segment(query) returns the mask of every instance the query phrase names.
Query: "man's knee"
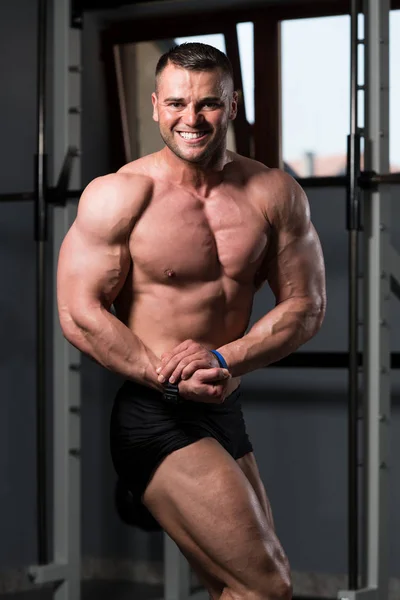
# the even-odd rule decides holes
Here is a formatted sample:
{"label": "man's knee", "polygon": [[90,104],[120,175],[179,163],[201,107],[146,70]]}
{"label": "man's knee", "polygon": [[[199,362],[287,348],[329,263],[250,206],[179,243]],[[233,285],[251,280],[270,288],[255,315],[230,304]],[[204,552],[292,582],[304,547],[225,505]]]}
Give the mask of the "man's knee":
{"label": "man's knee", "polygon": [[293,594],[291,579],[289,573],[281,573],[281,572],[274,575],[271,581],[267,584],[262,596],[266,600],[268,597],[268,600],[292,600],[292,592]]}
{"label": "man's knee", "polygon": [[259,595],[259,600],[291,600],[293,591],[292,586],[289,563],[286,556],[282,550],[278,550],[278,554],[275,558],[273,569],[270,561],[266,564],[262,574],[258,580],[257,591]]}
{"label": "man's knee", "polygon": [[235,585],[233,588],[227,586],[220,597],[220,600],[292,600],[292,587],[289,564],[287,559],[282,550],[280,548],[275,555],[273,563],[271,561],[271,557],[266,555],[265,561],[258,563],[256,570],[252,570],[251,577],[243,589],[242,585],[238,590]]}

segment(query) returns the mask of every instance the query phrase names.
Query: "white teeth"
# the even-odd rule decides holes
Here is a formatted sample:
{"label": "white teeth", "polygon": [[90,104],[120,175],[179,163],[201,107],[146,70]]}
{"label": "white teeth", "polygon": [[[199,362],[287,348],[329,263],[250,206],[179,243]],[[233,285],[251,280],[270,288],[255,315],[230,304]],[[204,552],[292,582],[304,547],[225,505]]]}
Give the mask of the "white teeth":
{"label": "white teeth", "polygon": [[205,132],[198,132],[194,133],[188,132],[179,132],[180,135],[185,139],[195,139],[203,136]]}

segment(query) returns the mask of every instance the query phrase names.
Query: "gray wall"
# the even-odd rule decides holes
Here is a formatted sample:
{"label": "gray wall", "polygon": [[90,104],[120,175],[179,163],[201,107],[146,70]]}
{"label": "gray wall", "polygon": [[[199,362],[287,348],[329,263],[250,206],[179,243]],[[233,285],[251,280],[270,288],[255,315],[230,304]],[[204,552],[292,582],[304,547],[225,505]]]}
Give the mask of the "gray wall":
{"label": "gray wall", "polygon": [[[272,502],[279,534],[295,570],[341,573],[346,571],[346,378],[345,372],[270,368],[247,376],[244,380],[244,409],[262,475]],[[35,500],[35,338],[34,245],[32,237],[32,206],[25,204],[3,204],[0,217],[0,262],[3,284],[0,289],[2,346],[0,353],[0,475],[2,483],[0,490],[0,566],[24,566],[36,560]],[[133,532],[119,522],[113,509],[114,474],[108,452],[108,422],[113,396],[120,381],[84,358],[83,379],[83,551],[85,555],[104,557],[115,556],[154,559],[162,556],[161,535]],[[0,127],[3,143],[0,152],[0,193],[30,190],[33,184],[32,157],[35,151],[35,31],[36,7],[30,0],[15,0],[0,6],[0,75],[2,83],[0,98]],[[309,194],[315,223],[323,242],[328,274],[328,312],[322,331],[304,350],[346,350],[347,328],[346,249],[344,194],[341,190],[312,190]],[[104,85],[99,54],[97,33],[100,21],[95,14],[86,19],[83,49],[85,73],[83,87],[83,183],[107,171],[108,153]],[[399,576],[400,518],[395,509],[400,503],[400,466],[393,460],[391,467],[391,573]],[[398,456],[400,449],[400,419],[396,384],[392,428],[392,457]],[[272,304],[271,295],[263,291],[256,297],[253,320],[259,318]],[[394,328],[393,349],[399,349],[400,328]],[[394,324],[400,307],[393,305]]]}
{"label": "gray wall", "polygon": [[[0,498],[1,505],[0,518],[0,564],[22,564],[34,557],[34,495],[35,485],[34,462],[35,450],[34,417],[34,360],[35,352],[34,317],[34,269],[33,216],[32,205],[6,205],[0,206],[0,265],[2,276],[2,284],[0,288],[1,321],[0,382],[0,471],[1,475]],[[33,186],[33,155],[35,151],[35,24],[36,16],[35,3],[26,2],[2,3],[0,10],[0,77],[1,83],[0,106],[0,127],[2,142],[0,165],[0,193],[31,190]]]}

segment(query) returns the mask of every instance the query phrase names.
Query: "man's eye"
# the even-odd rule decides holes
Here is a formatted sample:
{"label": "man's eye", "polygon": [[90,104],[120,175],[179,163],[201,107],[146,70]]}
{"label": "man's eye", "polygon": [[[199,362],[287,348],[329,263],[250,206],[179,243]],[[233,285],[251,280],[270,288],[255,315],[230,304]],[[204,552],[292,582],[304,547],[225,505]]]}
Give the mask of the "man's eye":
{"label": "man's eye", "polygon": [[171,103],[168,105],[175,108],[179,108],[182,107],[182,103],[176,102],[172,103]]}
{"label": "man's eye", "polygon": [[204,103],[203,106],[205,108],[215,108],[219,107],[219,105],[218,103],[210,102],[208,103]]}

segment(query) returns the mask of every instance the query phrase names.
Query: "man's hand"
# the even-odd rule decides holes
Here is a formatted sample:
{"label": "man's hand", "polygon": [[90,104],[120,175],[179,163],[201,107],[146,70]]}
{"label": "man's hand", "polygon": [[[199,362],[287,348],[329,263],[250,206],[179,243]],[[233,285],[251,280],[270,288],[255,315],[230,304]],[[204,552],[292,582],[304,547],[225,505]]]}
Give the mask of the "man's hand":
{"label": "man's hand", "polygon": [[181,381],[178,386],[180,396],[188,400],[199,402],[221,404],[224,402],[229,381],[232,377],[227,369],[217,368],[199,369],[189,379]]}
{"label": "man's hand", "polygon": [[200,344],[192,340],[186,340],[169,353],[164,353],[161,357],[161,366],[157,370],[159,383],[165,383],[168,379],[171,384],[181,380],[188,380],[198,369],[211,369],[220,368],[219,362],[214,354],[209,350]]}

